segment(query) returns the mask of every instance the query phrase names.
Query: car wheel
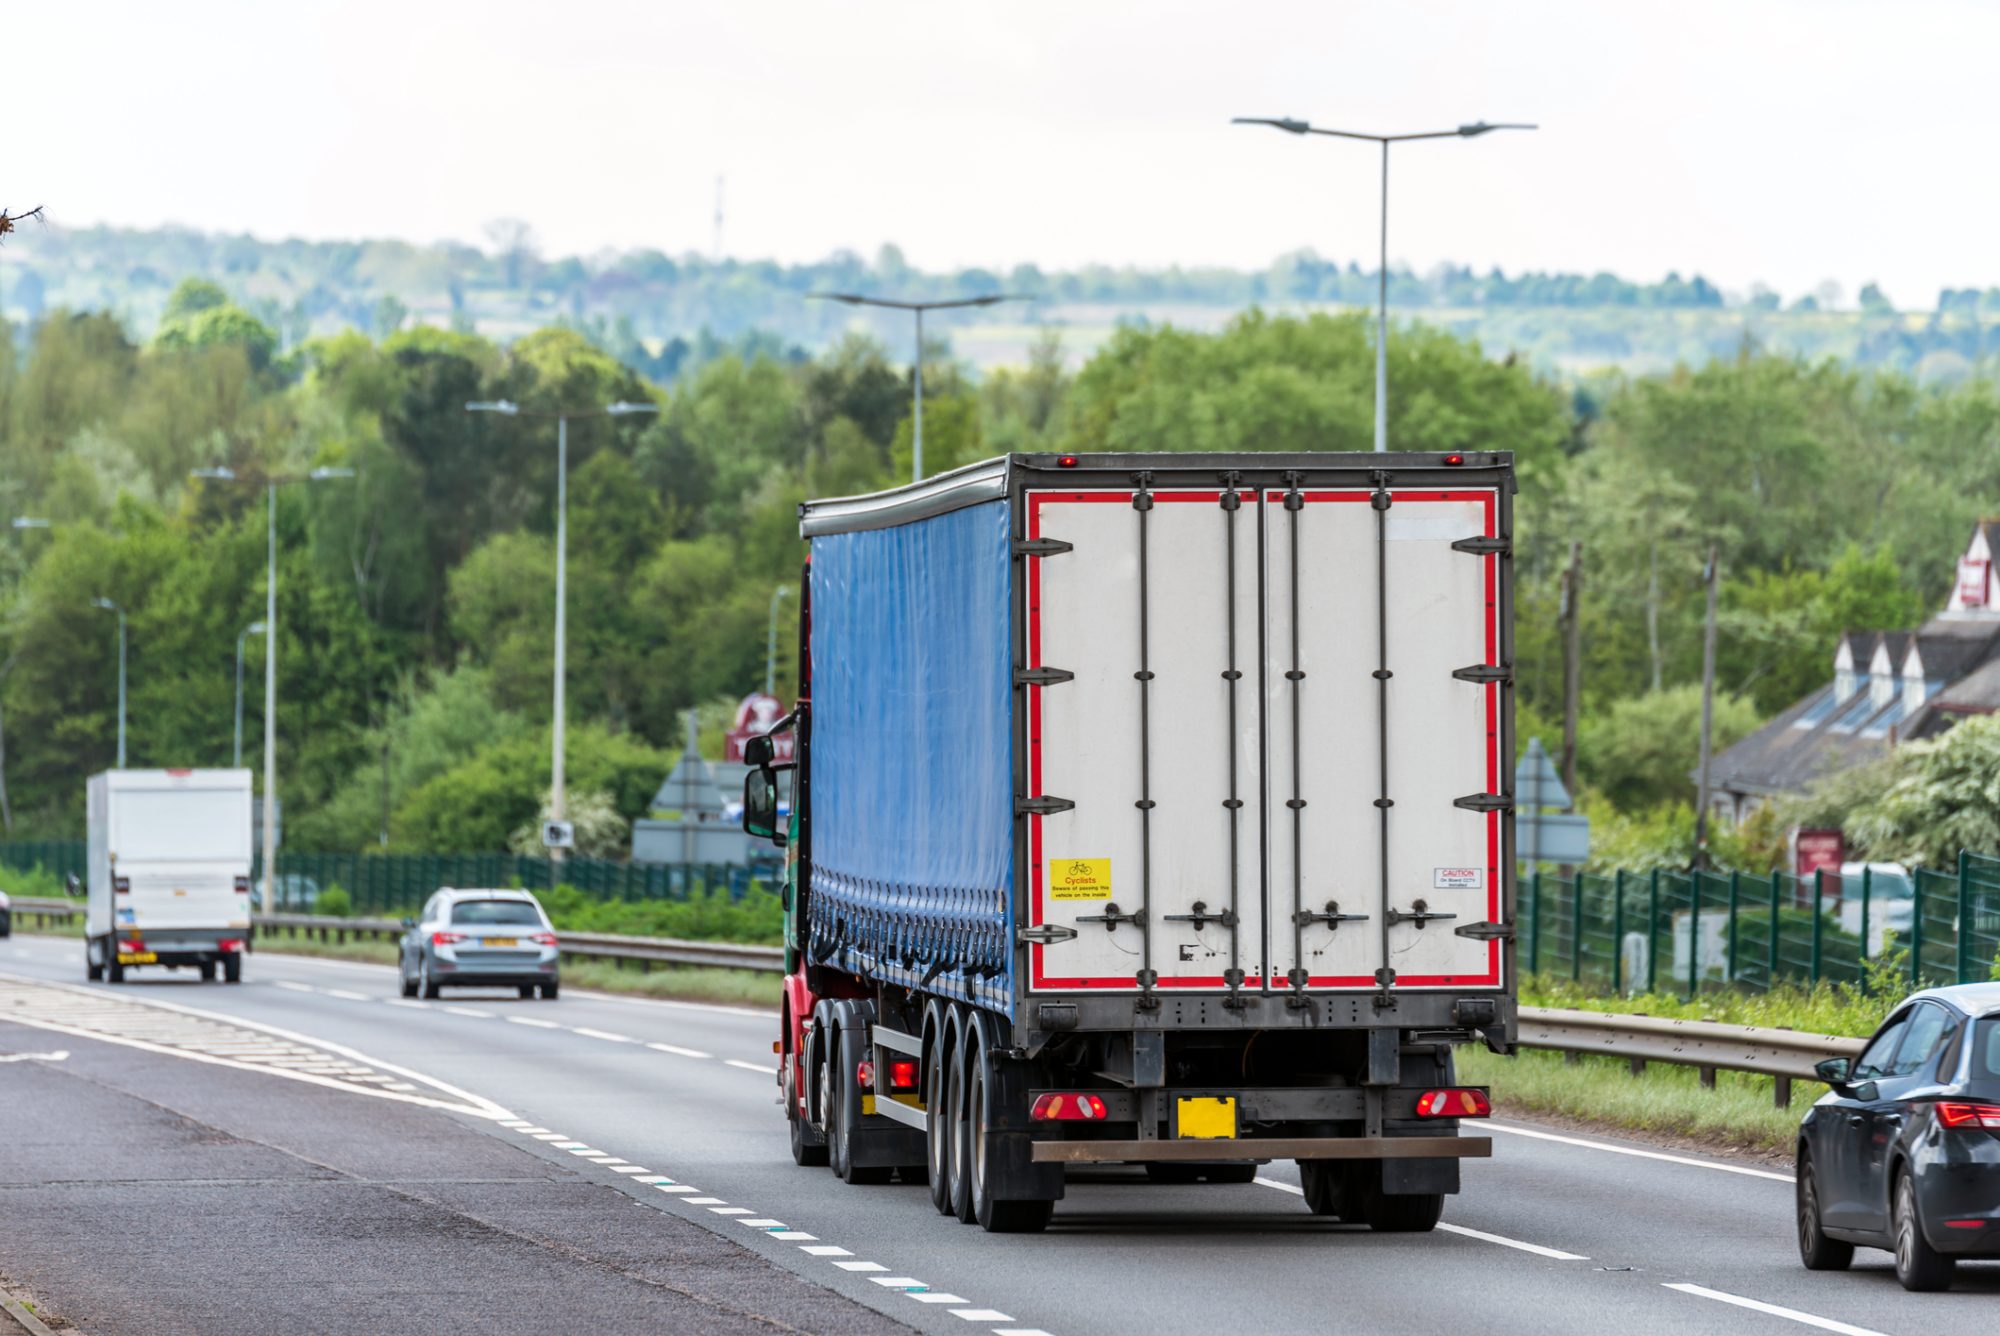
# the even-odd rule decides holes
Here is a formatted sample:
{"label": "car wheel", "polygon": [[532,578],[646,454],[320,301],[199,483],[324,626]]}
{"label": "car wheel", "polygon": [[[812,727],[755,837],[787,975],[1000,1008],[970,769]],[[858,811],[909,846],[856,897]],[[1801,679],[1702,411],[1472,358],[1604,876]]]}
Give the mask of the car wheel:
{"label": "car wheel", "polygon": [[404,998],[415,998],[418,994],[418,983],[416,979],[404,973],[399,960],[398,978],[400,995]]}
{"label": "car wheel", "polygon": [[517,990],[519,1000],[531,1000],[536,996],[537,986],[533,984],[520,984]]}
{"label": "car wheel", "polygon": [[559,984],[553,981],[540,985],[540,992],[543,1000],[550,1001],[557,1000],[559,993]]}
{"label": "car wheel", "polygon": [[217,972],[216,963],[212,961],[199,963],[198,970],[201,981],[211,983],[215,981]]}
{"label": "car wheel", "polygon": [[223,982],[231,985],[240,984],[242,976],[242,955],[232,953],[224,958],[222,963],[223,969]]}
{"label": "car wheel", "polygon": [[1811,1271],[1845,1271],[1853,1261],[1854,1245],[1827,1238],[1822,1229],[1822,1215],[1815,1174],[1808,1152],[1802,1146],[1797,1157],[1796,1179],[1797,1233],[1802,1264]]}
{"label": "car wheel", "polygon": [[1914,1184],[1906,1169],[1899,1173],[1896,1182],[1893,1214],[1896,1276],[1905,1289],[1914,1292],[1938,1291],[1949,1288],[1955,1272],[1955,1260],[1938,1253],[1928,1242],[1923,1233],[1915,1199]]}
{"label": "car wheel", "polygon": [[440,985],[432,978],[428,959],[424,958],[419,962],[419,991],[422,998],[428,1000],[437,1000],[440,996]]}

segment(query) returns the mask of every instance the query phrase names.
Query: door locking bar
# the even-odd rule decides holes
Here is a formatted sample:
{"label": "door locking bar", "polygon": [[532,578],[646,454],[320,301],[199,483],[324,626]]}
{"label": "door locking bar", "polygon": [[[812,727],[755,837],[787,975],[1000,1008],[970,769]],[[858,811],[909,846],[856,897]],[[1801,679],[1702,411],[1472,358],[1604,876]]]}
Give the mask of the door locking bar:
{"label": "door locking bar", "polygon": [[1238,925],[1238,916],[1232,908],[1213,913],[1208,912],[1204,901],[1197,900],[1192,906],[1192,912],[1187,914],[1171,914],[1162,916],[1163,922],[1189,922],[1198,933],[1210,923],[1217,923],[1233,931]]}
{"label": "door locking bar", "polygon": [[1301,909],[1294,914],[1294,923],[1301,927],[1317,922],[1326,924],[1332,929],[1337,931],[1339,923],[1351,921],[1367,921],[1372,917],[1364,914],[1347,914],[1341,913],[1337,902],[1329,900],[1326,904],[1323,913]]}
{"label": "door locking bar", "polygon": [[1144,906],[1130,913],[1122,911],[1114,901],[1106,904],[1103,914],[1077,916],[1074,921],[1080,923],[1104,923],[1107,932],[1114,931],[1119,924],[1128,923],[1144,931],[1147,924],[1147,913]]}
{"label": "door locking bar", "polygon": [[1410,911],[1400,911],[1393,908],[1387,909],[1386,920],[1387,925],[1394,925],[1406,922],[1412,923],[1420,930],[1431,920],[1450,920],[1459,917],[1456,913],[1439,912],[1430,910],[1426,901],[1422,898],[1413,901]]}

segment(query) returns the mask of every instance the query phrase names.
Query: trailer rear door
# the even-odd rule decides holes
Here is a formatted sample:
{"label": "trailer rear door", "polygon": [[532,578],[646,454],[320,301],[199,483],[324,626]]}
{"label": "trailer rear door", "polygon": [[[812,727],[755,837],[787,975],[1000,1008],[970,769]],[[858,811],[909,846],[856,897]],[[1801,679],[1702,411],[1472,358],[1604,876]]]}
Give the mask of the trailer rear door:
{"label": "trailer rear door", "polygon": [[1070,545],[1026,562],[1027,779],[1031,796],[1029,906],[1033,990],[1342,989],[1498,986],[1502,956],[1498,943],[1453,931],[1502,917],[1501,814],[1484,795],[1500,793],[1501,687],[1481,670],[1500,662],[1499,557],[1468,540],[1497,535],[1499,498],[1492,490],[1381,492],[1289,489],[1123,489],[1027,492],[1025,536]]}

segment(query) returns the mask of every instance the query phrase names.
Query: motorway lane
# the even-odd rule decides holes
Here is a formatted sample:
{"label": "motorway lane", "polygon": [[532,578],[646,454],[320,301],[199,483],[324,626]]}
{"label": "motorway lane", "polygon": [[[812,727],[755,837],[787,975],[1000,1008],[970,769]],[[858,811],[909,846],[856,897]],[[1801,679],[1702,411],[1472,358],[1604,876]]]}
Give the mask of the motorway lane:
{"label": "motorway lane", "polygon": [[[2000,1265],[1968,1267],[1951,1295],[1906,1296],[1887,1272],[1888,1255],[1863,1253],[1853,1275],[1812,1275],[1799,1268],[1791,1240],[1789,1182],[1518,1134],[1499,1133],[1496,1160],[1467,1163],[1465,1193],[1448,1204],[1446,1224],[1467,1232],[1396,1238],[1315,1222],[1302,1211],[1292,1164],[1270,1165],[1263,1185],[1155,1187],[1120,1169],[1075,1176],[1048,1235],[1001,1238],[939,1220],[920,1187],[847,1188],[825,1171],[792,1167],[770,1072],[771,1018],[745,1011],[570,993],[554,1004],[467,993],[435,1003],[405,1004],[388,968],[262,954],[251,959],[242,988],[205,987],[143,972],[124,996],[153,996],[323,1037],[498,1101],[523,1120],[682,1183],[629,1187],[632,1194],[742,1239],[783,1266],[926,1331],[1205,1332],[1247,1319],[1287,1329],[1400,1330],[1601,1331],[1610,1323],[1647,1331],[1800,1331],[1802,1322],[1668,1286],[1685,1285],[1795,1310],[1851,1331],[1988,1331]],[[20,937],[0,948],[0,970],[70,982],[80,979],[80,943]],[[878,1280],[918,1281],[960,1303],[923,1304]],[[546,1157],[566,1154],[524,1135]]]}

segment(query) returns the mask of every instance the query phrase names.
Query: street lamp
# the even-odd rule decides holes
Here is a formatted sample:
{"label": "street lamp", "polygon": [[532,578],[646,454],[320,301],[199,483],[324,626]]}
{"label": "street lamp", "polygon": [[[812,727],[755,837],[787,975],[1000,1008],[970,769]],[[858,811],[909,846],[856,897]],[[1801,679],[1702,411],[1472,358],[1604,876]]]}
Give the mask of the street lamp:
{"label": "street lamp", "polygon": [[1380,243],[1378,281],[1379,294],[1374,437],[1374,451],[1381,452],[1387,449],[1386,299],[1387,295],[1387,244],[1389,148],[1393,143],[1442,138],[1473,138],[1497,130],[1535,130],[1536,125],[1520,123],[1490,124],[1482,121],[1461,125],[1453,130],[1392,135],[1379,135],[1316,126],[1293,118],[1260,118],[1236,117],[1231,123],[1265,125],[1296,135],[1316,135],[1368,141],[1381,145]]}
{"label": "street lamp", "polygon": [[[274,891],[277,830],[276,767],[276,620],[277,557],[275,516],[277,489],[284,484],[353,478],[356,472],[350,468],[321,466],[302,475],[270,476],[267,480],[267,607],[264,621],[266,645],[265,664],[264,759],[262,822],[262,864],[261,903],[264,913],[272,913],[276,906]],[[224,466],[192,470],[191,477],[204,480],[237,481],[237,472]]]}
{"label": "street lamp", "polygon": [[1021,295],[996,294],[925,302],[895,300],[850,293],[808,293],[810,299],[835,301],[852,306],[869,306],[914,312],[916,340],[914,368],[913,464],[913,483],[924,478],[922,434],[923,416],[923,322],[925,312],[933,310],[989,306],[1000,302],[1032,299]]}
{"label": "street lamp", "polygon": [[252,621],[240,634],[236,643],[233,768],[241,768],[243,732],[243,673],[245,640],[251,635],[265,633],[267,626],[266,621]]}
{"label": "street lamp", "polygon": [[[598,409],[549,412],[525,411],[515,402],[504,400],[467,402],[468,412],[491,412],[510,417],[554,418],[558,426],[558,475],[553,693],[551,816],[554,821],[564,820],[565,808],[566,551],[567,422],[571,419],[658,413],[658,404],[618,401]],[[562,849],[550,847],[551,862],[561,862]]]}
{"label": "street lamp", "polygon": [[775,588],[770,604],[767,638],[767,660],[764,693],[768,697],[775,694],[775,680],[777,645],[777,618],[780,601],[791,592],[788,586],[780,585]]}
{"label": "street lamp", "polygon": [[127,756],[127,619],[125,611],[110,599],[100,596],[92,600],[92,606],[116,613],[118,620],[119,651],[118,688],[117,769],[125,769]]}

